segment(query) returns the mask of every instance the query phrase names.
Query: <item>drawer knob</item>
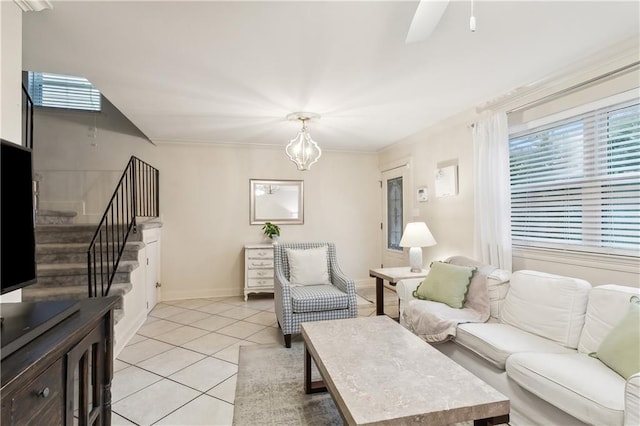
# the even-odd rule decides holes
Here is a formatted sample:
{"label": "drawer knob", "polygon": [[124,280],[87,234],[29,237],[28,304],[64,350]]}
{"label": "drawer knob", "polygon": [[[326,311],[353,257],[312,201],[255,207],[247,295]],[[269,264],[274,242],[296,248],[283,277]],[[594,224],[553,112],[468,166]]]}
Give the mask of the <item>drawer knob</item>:
{"label": "drawer knob", "polygon": [[46,398],[48,397],[50,393],[50,389],[47,387],[44,388],[38,392],[38,396],[42,398]]}

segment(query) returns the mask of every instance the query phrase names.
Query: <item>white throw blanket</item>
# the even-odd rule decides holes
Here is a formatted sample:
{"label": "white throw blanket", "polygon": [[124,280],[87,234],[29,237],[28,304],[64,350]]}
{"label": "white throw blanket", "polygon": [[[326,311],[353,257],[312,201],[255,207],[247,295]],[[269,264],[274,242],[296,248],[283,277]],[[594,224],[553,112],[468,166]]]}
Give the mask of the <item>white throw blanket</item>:
{"label": "white throw blanket", "polygon": [[461,323],[480,322],[487,322],[490,312],[487,278],[496,268],[489,265],[483,265],[464,257],[457,256],[448,259],[448,263],[465,266],[474,266],[478,268],[472,278],[465,303],[462,309],[453,308],[443,303],[417,299],[410,300],[404,310],[404,319],[408,329],[428,342],[436,343],[446,341],[456,336],[457,325]]}

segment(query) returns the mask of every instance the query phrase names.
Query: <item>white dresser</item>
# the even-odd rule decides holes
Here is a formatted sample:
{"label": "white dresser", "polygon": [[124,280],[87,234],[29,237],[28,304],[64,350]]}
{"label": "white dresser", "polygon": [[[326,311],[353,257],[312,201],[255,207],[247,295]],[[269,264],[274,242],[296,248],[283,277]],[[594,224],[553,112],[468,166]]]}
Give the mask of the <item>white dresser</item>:
{"label": "white dresser", "polygon": [[274,293],[274,252],[272,244],[248,244],[244,246],[245,258],[245,275],[244,298],[246,302],[249,293],[262,293],[266,292],[270,293]]}

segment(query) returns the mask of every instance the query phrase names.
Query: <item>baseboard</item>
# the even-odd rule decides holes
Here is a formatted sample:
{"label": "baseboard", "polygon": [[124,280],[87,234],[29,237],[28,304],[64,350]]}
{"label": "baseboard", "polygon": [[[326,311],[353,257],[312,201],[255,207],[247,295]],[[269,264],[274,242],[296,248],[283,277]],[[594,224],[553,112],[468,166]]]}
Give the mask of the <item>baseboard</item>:
{"label": "baseboard", "polygon": [[178,300],[202,298],[216,298],[240,296],[243,297],[243,292],[236,289],[226,288],[228,289],[214,289],[194,291],[192,290],[182,290],[172,291],[163,289],[162,294],[162,301]]}
{"label": "baseboard", "polygon": [[[114,342],[113,355],[114,359],[118,356],[121,351],[141,327],[147,319],[147,311],[142,311],[131,321],[125,321],[124,317],[119,323],[114,326]],[[126,317],[126,310],[125,315]]]}
{"label": "baseboard", "polygon": [[374,278],[369,278],[367,279],[363,279],[353,280],[355,281],[356,289],[369,288],[375,287],[376,283]]}

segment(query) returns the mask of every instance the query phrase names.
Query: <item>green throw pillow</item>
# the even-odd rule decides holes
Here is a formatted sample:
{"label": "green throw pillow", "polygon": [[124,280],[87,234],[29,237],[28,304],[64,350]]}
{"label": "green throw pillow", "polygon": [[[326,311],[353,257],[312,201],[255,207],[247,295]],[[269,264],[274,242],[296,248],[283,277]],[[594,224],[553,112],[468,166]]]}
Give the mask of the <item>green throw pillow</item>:
{"label": "green throw pillow", "polygon": [[466,300],[469,285],[472,277],[477,268],[464,266],[454,265],[442,262],[432,262],[430,271],[424,280],[413,293],[413,296],[419,299],[428,300],[444,303],[453,308],[462,308]]}
{"label": "green throw pillow", "polygon": [[602,362],[622,376],[626,380],[632,375],[640,371],[640,299],[636,296],[632,296],[630,305],[626,314],[622,319],[601,342],[596,355]]}

